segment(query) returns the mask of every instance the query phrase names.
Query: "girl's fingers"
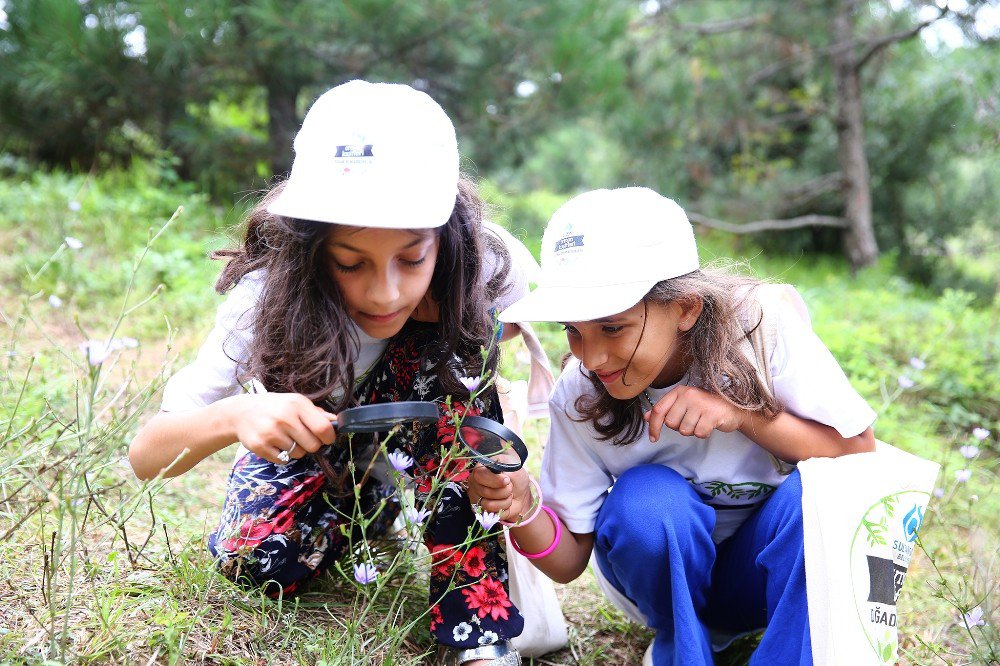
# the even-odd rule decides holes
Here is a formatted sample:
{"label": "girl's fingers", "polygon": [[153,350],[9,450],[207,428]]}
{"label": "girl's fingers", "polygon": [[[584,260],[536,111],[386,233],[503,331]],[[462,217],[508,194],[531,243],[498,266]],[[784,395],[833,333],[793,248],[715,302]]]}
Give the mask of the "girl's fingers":
{"label": "girl's fingers", "polygon": [[336,416],[319,409],[311,410],[306,410],[300,415],[300,419],[304,426],[320,441],[322,445],[328,445],[333,443],[336,437],[336,433],[335,428],[331,421]]}
{"label": "girl's fingers", "polygon": [[262,444],[253,448],[252,452],[259,457],[264,459],[276,465],[283,465],[288,463],[281,459],[280,455],[283,450],[276,446],[268,444]]}
{"label": "girl's fingers", "polygon": [[688,411],[688,404],[679,402],[673,405],[663,418],[663,425],[672,430],[678,431]]}
{"label": "girl's fingers", "polygon": [[291,459],[300,459],[309,454],[304,448],[300,446],[293,440],[289,439],[288,443],[283,447],[278,447],[280,451],[283,448],[288,454]]}
{"label": "girl's fingers", "polygon": [[308,452],[317,452],[324,444],[309,428],[306,424],[299,420],[298,423],[292,425],[287,434],[297,443],[299,447],[304,449]]}
{"label": "girl's fingers", "polygon": [[513,508],[514,502],[513,498],[493,500],[487,499],[480,500],[479,505],[483,511],[496,514],[501,514],[501,518],[510,514],[510,510]]}
{"label": "girl's fingers", "polygon": [[508,474],[496,474],[481,465],[477,465],[471,472],[471,479],[480,486],[487,488],[492,488],[497,489],[508,488],[512,485]]}
{"label": "girl's fingers", "polygon": [[676,429],[681,435],[688,436],[694,435],[699,422],[703,414],[697,409],[688,409],[682,418],[680,423]]}
{"label": "girl's fingers", "polygon": [[475,486],[469,488],[469,495],[474,499],[479,498],[483,500],[508,500],[513,497],[513,491],[511,487],[500,489],[489,488],[480,486]]}
{"label": "girl's fingers", "polygon": [[675,406],[679,394],[675,388],[661,398],[657,402],[652,408],[648,416],[644,416],[649,425],[650,441],[654,442],[658,440],[662,426],[668,414]]}
{"label": "girl's fingers", "polygon": [[707,439],[715,429],[716,425],[713,420],[705,415],[702,415],[695,427],[694,434],[697,437],[701,439]]}

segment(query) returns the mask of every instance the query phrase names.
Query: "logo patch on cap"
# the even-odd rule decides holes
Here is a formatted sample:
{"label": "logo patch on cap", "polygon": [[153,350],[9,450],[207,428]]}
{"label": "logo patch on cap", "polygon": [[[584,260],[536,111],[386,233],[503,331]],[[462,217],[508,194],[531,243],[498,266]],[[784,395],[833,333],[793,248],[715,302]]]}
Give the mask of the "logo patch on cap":
{"label": "logo patch on cap", "polygon": [[568,258],[566,255],[571,255],[580,252],[584,246],[585,242],[583,234],[574,233],[573,224],[567,224],[562,236],[554,243],[553,253],[561,260]]}
{"label": "logo patch on cap", "polygon": [[360,142],[348,144],[337,145],[334,157],[334,162],[342,167],[339,175],[355,174],[362,173],[370,167],[375,160],[373,145]]}

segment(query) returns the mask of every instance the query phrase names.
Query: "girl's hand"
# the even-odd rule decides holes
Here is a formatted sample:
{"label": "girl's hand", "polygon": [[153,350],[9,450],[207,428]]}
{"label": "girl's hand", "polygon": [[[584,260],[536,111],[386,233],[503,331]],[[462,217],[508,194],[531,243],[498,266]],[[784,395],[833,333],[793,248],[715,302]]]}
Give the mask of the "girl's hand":
{"label": "girl's hand", "polygon": [[293,393],[263,393],[240,395],[232,415],[234,429],[240,442],[251,452],[275,464],[285,464],[279,456],[285,450],[291,458],[299,459],[310,453],[318,451],[322,446],[332,444],[337,435],[331,421],[335,416],[316,406],[304,395]]}
{"label": "girl's hand", "polygon": [[644,413],[643,417],[649,426],[650,441],[657,442],[663,425],[685,436],[694,436],[704,439],[708,438],[714,429],[723,432],[732,432],[738,430],[747,418],[748,412],[733,405],[720,396],[695,387],[685,386],[678,386],[659,399],[650,412]]}
{"label": "girl's hand", "polygon": [[472,471],[467,481],[469,502],[474,505],[478,504],[484,511],[499,514],[502,520],[511,521],[517,520],[519,515],[524,516],[532,509],[533,503],[527,471],[523,469],[514,472],[497,474],[478,464]]}

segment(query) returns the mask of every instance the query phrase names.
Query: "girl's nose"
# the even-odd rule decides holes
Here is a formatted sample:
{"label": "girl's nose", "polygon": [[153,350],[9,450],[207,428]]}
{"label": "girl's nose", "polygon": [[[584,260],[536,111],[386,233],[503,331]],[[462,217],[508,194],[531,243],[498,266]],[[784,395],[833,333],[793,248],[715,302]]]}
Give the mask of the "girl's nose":
{"label": "girl's nose", "polygon": [[602,344],[584,339],[581,342],[581,361],[587,370],[598,370],[607,361],[608,355]]}
{"label": "girl's nose", "polygon": [[400,293],[398,281],[400,276],[390,268],[379,271],[374,277],[372,281],[369,285],[368,293],[368,297],[371,302],[378,305],[389,305],[393,304],[398,300]]}

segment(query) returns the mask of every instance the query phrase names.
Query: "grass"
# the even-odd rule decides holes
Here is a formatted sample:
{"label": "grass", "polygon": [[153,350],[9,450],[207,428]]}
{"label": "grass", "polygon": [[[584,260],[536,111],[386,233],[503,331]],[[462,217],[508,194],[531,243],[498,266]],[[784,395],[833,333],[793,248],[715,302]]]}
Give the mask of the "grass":
{"label": "grass", "polygon": [[[137,482],[124,460],[127,445],[142,419],[156,410],[163,381],[191,355],[208,328],[217,297],[208,289],[218,268],[204,256],[224,243],[224,228],[234,219],[185,186],[164,184],[158,173],[136,170],[93,178],[40,173],[29,180],[0,180],[0,238],[10,250],[0,257],[0,337],[0,587],[8,601],[0,609],[0,663],[181,663],[422,664],[432,643],[422,621],[403,631],[422,612],[423,586],[419,567],[404,563],[399,573],[408,595],[372,594],[334,570],[297,599],[273,601],[234,587],[214,572],[204,542],[217,517],[232,453],[225,451],[172,481]],[[752,256],[755,271],[797,284],[809,304],[816,329],[879,415],[879,437],[942,463],[941,497],[933,502],[899,603],[901,664],[981,664],[997,658],[995,591],[1000,500],[996,492],[997,433],[1000,422],[1000,307],[974,308],[961,292],[932,297],[894,277],[888,262],[852,278],[838,259]],[[604,601],[590,575],[558,589],[570,628],[570,647],[535,661],[539,664],[637,664],[652,634],[631,624]],[[526,426],[532,465],[538,465],[546,424],[535,420]],[[724,236],[700,237],[704,257],[727,256],[735,249]],[[119,343],[99,364],[92,364],[80,343],[118,339]],[[516,343],[506,350],[504,375],[517,380],[527,373]],[[540,335],[555,359],[566,349],[560,330],[543,326]],[[748,645],[728,651],[719,663],[745,663]],[[986,626],[968,626],[962,617],[978,606],[984,613]],[[185,210],[153,243],[150,239],[180,204]],[[967,461],[958,447],[977,443],[981,453]],[[974,426],[994,431],[981,442],[972,437]],[[78,238],[84,246],[72,251],[63,238]],[[958,481],[960,469],[972,472],[968,481]],[[926,366],[918,371],[910,358],[920,358]]]}

